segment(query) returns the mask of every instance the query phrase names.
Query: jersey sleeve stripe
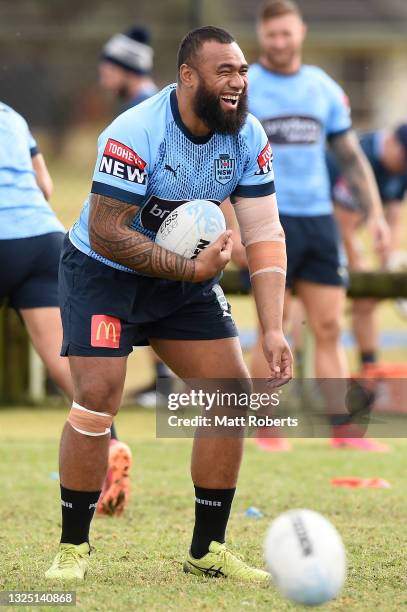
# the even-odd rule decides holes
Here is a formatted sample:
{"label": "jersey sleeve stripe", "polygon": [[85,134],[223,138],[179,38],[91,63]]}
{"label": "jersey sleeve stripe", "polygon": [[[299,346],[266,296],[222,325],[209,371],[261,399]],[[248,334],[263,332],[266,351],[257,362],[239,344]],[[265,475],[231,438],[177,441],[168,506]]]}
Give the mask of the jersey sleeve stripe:
{"label": "jersey sleeve stripe", "polygon": [[38,145],[30,148],[30,153],[31,157],[33,157],[39,154],[40,152]]}
{"label": "jersey sleeve stripe", "polygon": [[250,198],[260,197],[273,194],[275,193],[275,185],[273,180],[269,182],[264,184],[256,185],[238,185],[231,196],[245,197]]}
{"label": "jersey sleeve stripe", "polygon": [[95,180],[92,184],[91,192],[98,195],[102,195],[116,199],[130,204],[141,205],[144,201],[144,195],[138,194],[96,181]]}

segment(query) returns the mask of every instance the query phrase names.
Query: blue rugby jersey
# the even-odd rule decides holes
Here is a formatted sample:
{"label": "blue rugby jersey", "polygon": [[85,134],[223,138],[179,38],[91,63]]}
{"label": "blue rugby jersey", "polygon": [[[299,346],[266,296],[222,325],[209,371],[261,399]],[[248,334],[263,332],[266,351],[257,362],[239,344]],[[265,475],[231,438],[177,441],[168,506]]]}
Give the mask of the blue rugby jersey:
{"label": "blue rugby jersey", "polygon": [[296,74],[288,75],[271,72],[259,64],[253,64],[249,70],[249,110],[261,121],[273,149],[274,157],[273,162],[276,174],[276,188],[278,195],[278,206],[280,213],[293,216],[314,216],[330,214],[332,209],[330,186],[325,159],[326,140],[351,128],[350,114],[346,96],[341,88],[322,69],[304,64]]}
{"label": "blue rugby jersey", "polygon": [[8,106],[0,102],[0,239],[10,239],[27,238],[54,232],[65,232],[64,228],[55,215],[37,184],[31,158],[38,153],[37,145],[30,132],[27,124],[21,115]]}
{"label": "blue rugby jersey", "polygon": [[[231,195],[254,198],[274,193],[274,178],[271,160],[271,149],[264,131],[257,119],[249,114],[241,131],[235,135],[226,135],[215,133],[202,137],[193,136],[183,123],[179,112],[176,94],[176,85],[172,84],[154,96],[122,114],[100,135],[98,142],[98,153],[91,191],[96,194],[108,196],[142,208],[136,212],[131,227],[154,240],[159,227],[168,214],[181,204],[194,199],[208,199],[219,204]],[[132,270],[105,258],[93,251],[90,246],[88,226],[89,198],[85,202],[79,220],[72,226],[70,238],[75,247],[86,254],[108,265],[131,272]]]}

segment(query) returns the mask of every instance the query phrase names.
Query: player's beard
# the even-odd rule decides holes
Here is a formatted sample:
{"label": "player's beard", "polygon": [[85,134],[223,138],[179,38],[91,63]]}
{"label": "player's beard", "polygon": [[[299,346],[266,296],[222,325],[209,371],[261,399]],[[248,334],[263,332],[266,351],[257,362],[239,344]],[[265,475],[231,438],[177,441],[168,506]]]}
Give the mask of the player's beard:
{"label": "player's beard", "polygon": [[201,80],[194,99],[193,105],[193,109],[195,113],[205,124],[212,132],[217,132],[223,134],[236,134],[240,131],[244,124],[248,113],[248,105],[246,92],[240,95],[237,103],[236,110],[228,112],[223,111],[219,97],[211,92],[206,86],[204,82]]}

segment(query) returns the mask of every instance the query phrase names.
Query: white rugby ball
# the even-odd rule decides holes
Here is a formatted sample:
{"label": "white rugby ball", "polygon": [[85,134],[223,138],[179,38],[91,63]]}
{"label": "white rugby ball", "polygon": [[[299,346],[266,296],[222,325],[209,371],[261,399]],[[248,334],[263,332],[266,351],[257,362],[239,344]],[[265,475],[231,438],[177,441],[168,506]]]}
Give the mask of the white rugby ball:
{"label": "white rugby ball", "polygon": [[226,230],[225,218],[219,206],[212,202],[207,200],[193,200],[178,206],[174,211],[170,213],[162,223],[157,233],[155,241],[158,245],[187,258],[194,258],[205,248],[214,242]]}
{"label": "white rugby ball", "polygon": [[267,533],[265,541],[265,559],[269,570],[279,591],[286,597],[299,604],[314,606],[322,604],[336,597],[344,585],[346,574],[346,554],[342,539],[332,524],[323,516],[317,512],[305,509],[297,509],[283,513],[273,521]]}

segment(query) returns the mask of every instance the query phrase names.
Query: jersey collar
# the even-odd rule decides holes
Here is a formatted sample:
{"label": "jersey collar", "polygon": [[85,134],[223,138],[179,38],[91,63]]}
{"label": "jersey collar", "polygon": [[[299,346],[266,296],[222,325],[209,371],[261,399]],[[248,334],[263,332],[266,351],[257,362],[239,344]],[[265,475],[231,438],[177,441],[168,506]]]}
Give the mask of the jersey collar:
{"label": "jersey collar", "polygon": [[173,89],[170,94],[170,99],[171,109],[173,116],[175,122],[179,128],[190,141],[195,144],[206,144],[211,139],[213,134],[211,133],[206,136],[196,136],[191,133],[187,127],[183,122],[179,111],[177,98],[175,89]]}

